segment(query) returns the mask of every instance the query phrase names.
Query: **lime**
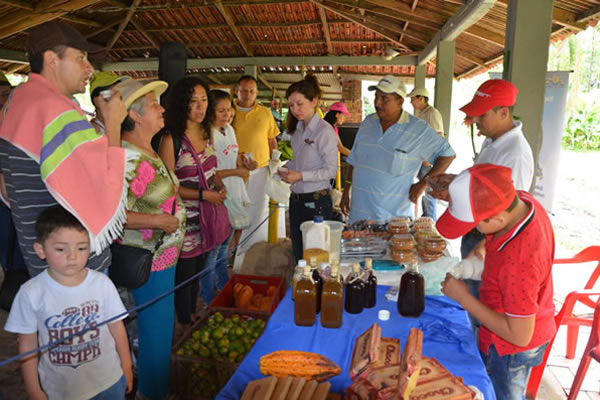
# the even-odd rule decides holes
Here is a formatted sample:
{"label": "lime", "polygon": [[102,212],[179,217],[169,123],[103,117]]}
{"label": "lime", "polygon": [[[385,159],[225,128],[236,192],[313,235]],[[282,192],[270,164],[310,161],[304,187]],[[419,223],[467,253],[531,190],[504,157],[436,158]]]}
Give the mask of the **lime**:
{"label": "lime", "polygon": [[215,318],[216,322],[220,323],[224,321],[224,317],[220,312],[216,312],[214,315],[214,320]]}

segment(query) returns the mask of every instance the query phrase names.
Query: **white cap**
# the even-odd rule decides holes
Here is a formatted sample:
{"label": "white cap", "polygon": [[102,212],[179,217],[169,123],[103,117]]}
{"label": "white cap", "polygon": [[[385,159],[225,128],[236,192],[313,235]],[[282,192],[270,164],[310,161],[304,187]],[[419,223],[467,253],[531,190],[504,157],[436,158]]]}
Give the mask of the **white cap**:
{"label": "white cap", "polygon": [[307,265],[307,264],[306,260],[302,259],[301,259],[299,260],[298,261],[298,265],[299,267],[303,267]]}
{"label": "white cap", "polygon": [[381,310],[379,310],[378,315],[379,320],[384,321],[385,321],[389,320],[390,316],[390,311],[383,309]]}
{"label": "white cap", "polygon": [[429,91],[424,87],[415,87],[408,95],[408,97],[411,97],[420,96],[429,98],[430,96]]}
{"label": "white cap", "polygon": [[377,85],[373,85],[368,87],[368,91],[379,90],[387,94],[395,93],[404,98],[406,97],[406,88],[403,82],[399,78],[392,75],[386,75],[379,81]]}

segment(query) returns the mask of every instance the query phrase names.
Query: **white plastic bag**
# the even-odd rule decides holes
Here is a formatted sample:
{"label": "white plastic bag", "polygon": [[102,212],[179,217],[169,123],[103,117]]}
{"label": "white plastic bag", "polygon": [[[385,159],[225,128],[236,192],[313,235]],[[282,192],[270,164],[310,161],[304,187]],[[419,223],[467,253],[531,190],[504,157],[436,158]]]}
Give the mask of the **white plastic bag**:
{"label": "white plastic bag", "polygon": [[[288,183],[283,182],[277,172],[284,164],[283,162],[274,156],[275,160],[270,160],[268,167],[268,175],[266,185],[266,193],[271,199],[283,205],[288,205],[291,191],[290,186]],[[277,149],[272,152],[276,154]]]}

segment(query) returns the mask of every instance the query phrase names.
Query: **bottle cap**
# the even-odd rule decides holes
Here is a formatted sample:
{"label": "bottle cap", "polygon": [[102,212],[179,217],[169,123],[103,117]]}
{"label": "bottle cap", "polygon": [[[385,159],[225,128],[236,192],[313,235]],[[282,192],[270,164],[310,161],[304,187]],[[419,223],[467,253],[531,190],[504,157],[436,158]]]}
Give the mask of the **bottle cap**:
{"label": "bottle cap", "polygon": [[314,218],[313,222],[318,223],[322,223],[323,221],[323,216],[317,215],[318,216],[314,216]]}
{"label": "bottle cap", "polygon": [[307,265],[307,264],[306,260],[302,259],[301,259],[299,260],[298,261],[298,266],[303,268],[303,267]]}
{"label": "bottle cap", "polygon": [[383,309],[381,310],[379,310],[378,315],[379,320],[384,321],[385,321],[389,320],[390,316],[390,311]]}

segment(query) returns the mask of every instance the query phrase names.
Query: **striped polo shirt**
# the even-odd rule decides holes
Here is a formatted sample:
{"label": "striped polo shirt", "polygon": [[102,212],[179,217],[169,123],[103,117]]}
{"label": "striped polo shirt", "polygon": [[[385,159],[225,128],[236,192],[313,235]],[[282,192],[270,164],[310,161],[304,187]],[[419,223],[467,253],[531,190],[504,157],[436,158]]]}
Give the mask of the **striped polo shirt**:
{"label": "striped polo shirt", "polygon": [[[56,200],[50,194],[41,178],[40,171],[40,164],[25,153],[5,140],[0,138],[0,171],[4,177],[7,194],[20,248],[31,278],[47,267],[46,261],[39,258],[32,248],[36,237],[35,230],[35,222],[39,214],[46,208],[57,204]],[[91,252],[87,267],[96,270],[103,270],[110,265],[111,259],[110,251],[108,247],[99,255]]]}

